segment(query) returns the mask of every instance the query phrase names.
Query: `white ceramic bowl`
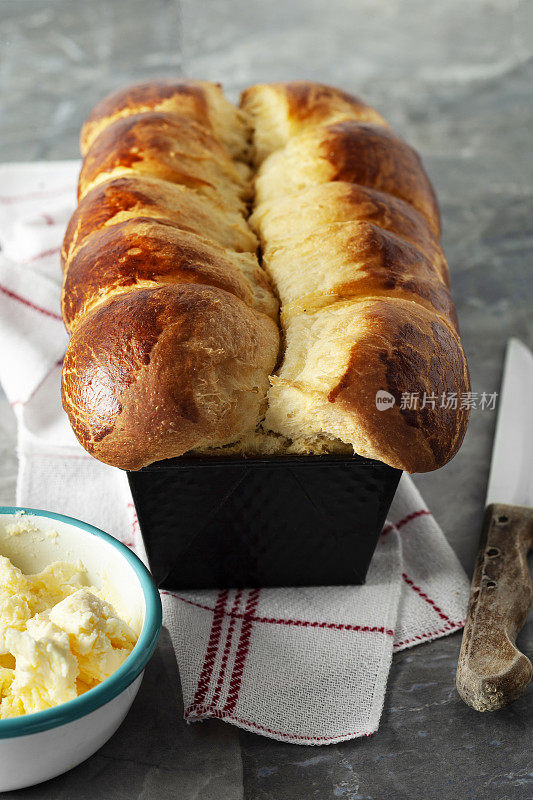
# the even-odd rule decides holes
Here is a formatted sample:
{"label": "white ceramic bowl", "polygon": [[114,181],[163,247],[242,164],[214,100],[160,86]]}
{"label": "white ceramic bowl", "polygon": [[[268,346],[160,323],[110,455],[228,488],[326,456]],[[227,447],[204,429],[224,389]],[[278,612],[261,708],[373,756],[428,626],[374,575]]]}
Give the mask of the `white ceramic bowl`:
{"label": "white ceramic bowl", "polygon": [[[132,652],[116,672],[99,685],[77,698],[53,708],[28,715],[0,721],[0,791],[14,790],[41,782],[63,773],[77,765],[94,753],[113,735],[125,717],[138,691],[146,665],[154,651],[161,626],[161,605],[158,591],[147,569],[131,551],[111,536],[85,523],[69,517],[45,511],[0,506],[0,554],[6,556],[26,574],[38,572],[53,561],[82,561],[92,584],[110,591],[118,612],[127,615],[140,636]],[[14,515],[21,512],[31,518],[38,530],[14,535],[7,532],[7,525],[20,520]]]}

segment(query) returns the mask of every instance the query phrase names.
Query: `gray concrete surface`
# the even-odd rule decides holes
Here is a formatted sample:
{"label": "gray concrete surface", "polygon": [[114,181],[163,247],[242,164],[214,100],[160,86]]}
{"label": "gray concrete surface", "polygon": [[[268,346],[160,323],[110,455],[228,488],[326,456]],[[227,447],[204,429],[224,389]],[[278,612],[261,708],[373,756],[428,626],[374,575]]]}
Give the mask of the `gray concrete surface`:
{"label": "gray concrete surface", "polygon": [[[498,392],[505,341],[514,334],[533,347],[532,226],[533,164],[529,153],[532,127],[533,3],[516,0],[440,0],[272,0],[268,3],[240,0],[150,0],[0,0],[0,160],[5,161],[76,157],[78,131],[85,114],[102,94],[129,81],[150,76],[184,74],[222,81],[235,100],[240,89],[254,81],[310,77],[357,92],[382,111],[396,130],[420,150],[439,197],[443,216],[443,238],[475,391]],[[460,640],[458,635],[395,655],[380,731],[372,738],[316,749],[277,743],[216,722],[186,727],[181,718],[178,676],[167,639],[163,637],[138,698],[124,726],[96,756],[67,775],[12,797],[165,800],[170,797],[226,800],[364,800],[388,800],[417,797],[447,800],[526,800],[533,797],[532,689],[505,712],[481,716],[464,706],[454,691],[454,675]],[[416,478],[418,484],[467,570],[471,572],[480,524],[495,417],[495,413],[475,410],[461,453],[441,471]],[[16,463],[14,421],[5,399],[0,402],[0,502],[13,502]],[[523,650],[533,656],[533,626],[530,621],[519,639]]]}

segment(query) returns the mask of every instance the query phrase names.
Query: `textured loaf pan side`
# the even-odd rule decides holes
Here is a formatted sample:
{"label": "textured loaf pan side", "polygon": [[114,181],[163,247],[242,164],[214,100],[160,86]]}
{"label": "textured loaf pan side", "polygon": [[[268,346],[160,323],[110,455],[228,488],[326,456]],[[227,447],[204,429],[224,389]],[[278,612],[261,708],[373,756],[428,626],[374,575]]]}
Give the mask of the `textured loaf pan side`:
{"label": "textured loaf pan side", "polygon": [[388,466],[357,457],[318,456],[259,458],[195,458],[186,456],[155,464],[128,475],[140,527],[154,577],[161,588],[172,590],[269,586],[351,585],[363,582],[401,473]]}

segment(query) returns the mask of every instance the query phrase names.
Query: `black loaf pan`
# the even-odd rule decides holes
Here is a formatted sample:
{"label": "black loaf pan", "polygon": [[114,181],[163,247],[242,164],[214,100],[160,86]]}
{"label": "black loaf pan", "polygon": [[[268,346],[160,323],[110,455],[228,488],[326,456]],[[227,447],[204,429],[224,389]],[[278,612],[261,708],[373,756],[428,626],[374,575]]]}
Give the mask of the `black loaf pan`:
{"label": "black loaf pan", "polygon": [[327,456],[288,456],[268,458],[204,458],[182,457],[158,462],[139,471],[127,473],[152,573],[159,587],[172,590],[288,586],[350,585],[363,583],[379,536],[402,472],[380,462],[356,456]]}

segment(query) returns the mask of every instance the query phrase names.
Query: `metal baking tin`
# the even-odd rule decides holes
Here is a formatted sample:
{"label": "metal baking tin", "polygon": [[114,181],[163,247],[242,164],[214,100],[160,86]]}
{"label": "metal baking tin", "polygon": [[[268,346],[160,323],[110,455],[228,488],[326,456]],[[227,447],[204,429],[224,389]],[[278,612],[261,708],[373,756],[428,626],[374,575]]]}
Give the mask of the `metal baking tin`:
{"label": "metal baking tin", "polygon": [[127,473],[152,573],[159,587],[171,590],[287,586],[348,585],[363,583],[377,542],[402,472],[377,461],[354,457],[328,455],[263,458],[204,458],[182,457],[158,462],[138,471]]}

